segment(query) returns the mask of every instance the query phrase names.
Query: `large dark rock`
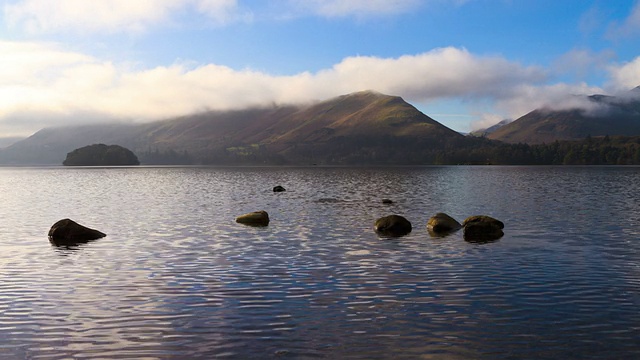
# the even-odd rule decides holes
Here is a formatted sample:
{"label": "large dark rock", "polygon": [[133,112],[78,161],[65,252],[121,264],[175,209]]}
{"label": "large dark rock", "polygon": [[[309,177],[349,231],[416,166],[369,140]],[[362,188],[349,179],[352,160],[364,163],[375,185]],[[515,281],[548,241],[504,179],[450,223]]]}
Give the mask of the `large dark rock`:
{"label": "large dark rock", "polygon": [[282,186],[278,185],[273,188],[273,192],[284,192],[287,190]]}
{"label": "large dark rock", "polygon": [[268,213],[265,211],[257,211],[241,215],[236,218],[236,223],[241,223],[246,225],[257,226],[267,226],[270,221]]}
{"label": "large dark rock", "polygon": [[472,216],[464,220],[462,225],[464,230],[464,239],[467,241],[477,243],[485,243],[495,241],[501,238],[504,234],[503,230],[504,226],[504,223],[494,218],[483,215],[475,215],[477,216]]}
{"label": "large dark rock", "polygon": [[107,236],[105,234],[97,230],[86,227],[70,219],[62,219],[52,225],[49,231],[48,236],[51,242],[58,245],[64,245],[84,243]]}
{"label": "large dark rock", "polygon": [[428,220],[427,227],[429,233],[433,236],[444,236],[452,232],[459,230],[462,226],[459,222],[450,216],[444,213],[437,213]]}
{"label": "large dark rock", "polygon": [[381,235],[385,236],[394,237],[398,237],[406,235],[412,231],[412,226],[410,222],[405,218],[401,216],[397,215],[390,215],[377,219],[374,225],[374,230]]}

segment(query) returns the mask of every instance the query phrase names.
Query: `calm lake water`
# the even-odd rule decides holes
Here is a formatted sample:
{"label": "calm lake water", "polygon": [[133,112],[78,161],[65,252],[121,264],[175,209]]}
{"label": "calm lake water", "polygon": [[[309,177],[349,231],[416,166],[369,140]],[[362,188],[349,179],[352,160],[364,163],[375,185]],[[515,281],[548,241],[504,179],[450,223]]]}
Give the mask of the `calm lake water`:
{"label": "calm lake water", "polygon": [[[147,359],[272,358],[382,359],[401,358],[445,359],[593,358],[624,359],[640,358],[640,167],[458,167],[380,168],[0,168],[0,359],[125,358]],[[485,213],[505,222],[505,236],[497,241],[483,244],[465,242],[461,231],[444,238],[430,238],[425,226],[429,217],[443,211],[461,221],[468,216]],[[46,236],[51,225],[64,217],[107,233],[108,237],[73,247],[54,247]],[[372,230],[375,219],[388,214],[402,214],[414,224],[413,233],[399,239],[379,238]],[[268,210],[272,221],[268,227],[256,228],[234,223],[235,216],[255,210]],[[283,185],[287,192],[272,193],[274,185]],[[381,204],[383,197],[395,201],[390,205]]]}

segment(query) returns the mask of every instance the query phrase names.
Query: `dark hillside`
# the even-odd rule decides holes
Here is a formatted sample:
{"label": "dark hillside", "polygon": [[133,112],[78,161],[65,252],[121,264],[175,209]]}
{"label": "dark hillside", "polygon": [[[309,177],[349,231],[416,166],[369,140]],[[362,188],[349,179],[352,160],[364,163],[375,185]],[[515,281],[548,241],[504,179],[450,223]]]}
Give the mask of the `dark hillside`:
{"label": "dark hillside", "polygon": [[488,138],[510,143],[523,143],[534,144],[549,143],[559,140],[581,140],[588,136],[633,136],[640,135],[640,98],[637,94],[640,90],[636,88],[627,94],[618,97],[599,95],[593,95],[586,98],[595,106],[595,110],[587,111],[579,109],[557,111],[548,109],[537,109],[527,114],[487,135]]}
{"label": "dark hillside", "polygon": [[231,111],[214,111],[145,124],[113,124],[44,129],[0,152],[0,164],[59,164],[70,150],[95,143],[116,143],[133,150],[144,164],[146,158],[150,163],[247,164],[320,163],[324,164],[361,163],[419,163],[432,161],[435,149],[465,140],[463,136],[428,117],[399,97],[385,95],[370,91],[364,91],[335,98],[308,106],[277,106]]}

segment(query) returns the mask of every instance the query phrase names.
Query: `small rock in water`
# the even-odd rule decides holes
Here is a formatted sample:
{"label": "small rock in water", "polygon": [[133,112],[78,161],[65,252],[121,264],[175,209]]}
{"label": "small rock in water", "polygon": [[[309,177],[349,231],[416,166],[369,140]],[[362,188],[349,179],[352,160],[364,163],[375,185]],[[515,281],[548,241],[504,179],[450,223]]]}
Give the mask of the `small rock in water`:
{"label": "small rock in water", "polygon": [[393,201],[390,199],[382,199],[382,203],[385,204],[393,204]]}
{"label": "small rock in water", "polygon": [[48,236],[51,242],[57,245],[69,245],[89,242],[89,241],[101,238],[107,235],[97,230],[86,227],[70,219],[62,219],[52,225],[49,231]]}
{"label": "small rock in water", "polygon": [[257,211],[241,215],[236,218],[236,222],[248,225],[257,226],[267,226],[270,220],[267,211]]}
{"label": "small rock in water", "polygon": [[283,192],[287,190],[282,186],[278,185],[273,188],[273,192]]}
{"label": "small rock in water", "polygon": [[443,236],[455,231],[459,230],[462,226],[459,222],[450,216],[444,213],[437,213],[429,219],[427,224],[427,228],[429,232],[432,236]]}
{"label": "small rock in water", "polygon": [[286,350],[278,350],[276,351],[275,351],[274,355],[278,357],[283,356],[289,355],[290,353],[290,351]]}
{"label": "small rock in water", "polygon": [[489,225],[497,228],[502,229],[504,228],[504,223],[501,221],[486,215],[474,215],[476,216],[471,216],[465,219],[462,224],[463,228],[469,224],[474,223],[481,223]]}
{"label": "small rock in water", "polygon": [[462,225],[464,229],[464,237],[466,241],[477,243],[483,243],[495,241],[501,238],[504,234],[502,229],[504,228],[504,223],[492,217],[481,215],[475,215],[477,216],[472,216],[464,220]]}
{"label": "small rock in water", "polygon": [[411,232],[412,226],[410,222],[405,218],[399,215],[390,215],[377,219],[374,225],[374,230],[381,235],[385,236],[394,237],[398,237],[406,235]]}

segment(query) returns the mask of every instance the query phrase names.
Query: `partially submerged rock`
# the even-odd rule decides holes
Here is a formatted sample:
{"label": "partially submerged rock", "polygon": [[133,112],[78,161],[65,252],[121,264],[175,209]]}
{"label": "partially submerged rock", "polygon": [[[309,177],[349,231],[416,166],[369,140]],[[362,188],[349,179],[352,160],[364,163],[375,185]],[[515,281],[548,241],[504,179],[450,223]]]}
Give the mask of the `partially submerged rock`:
{"label": "partially submerged rock", "polygon": [[476,216],[471,216],[467,218],[463,221],[462,226],[465,227],[470,224],[479,223],[485,224],[489,226],[495,227],[500,229],[504,229],[504,223],[501,221],[489,216],[483,215],[474,215]]}
{"label": "partially submerged rock", "polygon": [[381,235],[386,236],[394,237],[398,237],[403,236],[411,232],[412,226],[410,222],[405,218],[399,215],[390,215],[377,219],[374,225],[374,230]]}
{"label": "partially submerged rock", "polygon": [[472,216],[464,220],[462,225],[464,229],[464,237],[466,241],[478,243],[482,243],[495,241],[501,238],[504,234],[503,230],[504,226],[504,223],[494,218],[483,215],[475,215],[477,216]]}
{"label": "partially submerged rock", "polygon": [[385,199],[387,198],[383,199],[382,198],[382,203],[385,204],[393,204],[393,201],[390,199]]}
{"label": "partially submerged rock", "polygon": [[48,236],[51,242],[58,245],[64,245],[84,243],[107,236],[105,234],[97,230],[86,227],[70,219],[62,219],[52,225],[51,229],[49,231]]}
{"label": "partially submerged rock", "polygon": [[459,230],[462,226],[459,222],[450,216],[444,213],[437,213],[429,219],[427,224],[427,228],[429,232],[432,236],[443,236],[455,231]]}
{"label": "partially submerged rock", "polygon": [[273,192],[283,192],[287,190],[282,186],[278,185],[273,188]]}
{"label": "partially submerged rock", "polygon": [[241,215],[236,218],[236,223],[241,223],[246,225],[257,226],[267,226],[270,220],[267,211],[257,211]]}

